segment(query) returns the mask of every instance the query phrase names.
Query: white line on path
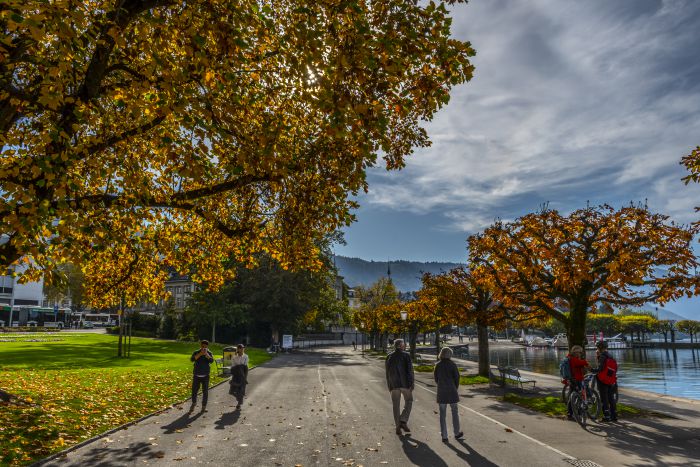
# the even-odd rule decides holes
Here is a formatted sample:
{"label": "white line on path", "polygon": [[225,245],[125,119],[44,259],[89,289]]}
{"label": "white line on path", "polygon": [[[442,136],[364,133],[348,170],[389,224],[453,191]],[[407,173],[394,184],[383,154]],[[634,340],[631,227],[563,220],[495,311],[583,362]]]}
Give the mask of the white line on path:
{"label": "white line on path", "polygon": [[326,389],[321,376],[321,361],[319,358],[319,361],[317,369],[318,379],[321,386],[323,396],[324,406],[324,412],[327,419],[329,418],[327,404],[327,398]]}
{"label": "white line on path", "polygon": [[[464,409],[469,411],[479,416],[513,432],[535,443],[571,460],[575,460],[576,458],[557,449],[547,444],[529,436],[490,417],[466,406],[460,403],[461,404],[457,404]],[[421,385],[416,385],[425,390],[434,394],[438,394],[436,392]]]}

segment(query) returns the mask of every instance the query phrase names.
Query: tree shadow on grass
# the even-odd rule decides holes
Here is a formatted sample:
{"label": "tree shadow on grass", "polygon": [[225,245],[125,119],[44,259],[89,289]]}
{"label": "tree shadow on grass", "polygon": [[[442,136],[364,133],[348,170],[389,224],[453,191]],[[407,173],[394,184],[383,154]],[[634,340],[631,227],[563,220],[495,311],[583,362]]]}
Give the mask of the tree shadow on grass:
{"label": "tree shadow on grass", "polygon": [[198,418],[204,414],[200,410],[195,412],[186,412],[178,418],[166,425],[161,426],[165,434],[171,434],[188,427]]}

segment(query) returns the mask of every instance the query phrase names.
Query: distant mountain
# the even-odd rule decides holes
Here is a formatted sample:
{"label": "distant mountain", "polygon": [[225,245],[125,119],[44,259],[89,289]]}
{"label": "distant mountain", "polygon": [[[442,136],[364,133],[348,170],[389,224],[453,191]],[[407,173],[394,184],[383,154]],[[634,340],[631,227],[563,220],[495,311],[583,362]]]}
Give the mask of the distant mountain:
{"label": "distant mountain", "polygon": [[369,286],[381,278],[386,277],[389,268],[391,272],[391,279],[399,291],[404,292],[416,291],[421,289],[421,277],[424,272],[428,272],[436,274],[447,271],[461,265],[457,263],[425,262],[405,261],[401,260],[385,262],[368,261],[358,258],[352,258],[341,256],[335,256],[335,263],[339,273],[344,278],[344,282],[351,287],[361,286]]}

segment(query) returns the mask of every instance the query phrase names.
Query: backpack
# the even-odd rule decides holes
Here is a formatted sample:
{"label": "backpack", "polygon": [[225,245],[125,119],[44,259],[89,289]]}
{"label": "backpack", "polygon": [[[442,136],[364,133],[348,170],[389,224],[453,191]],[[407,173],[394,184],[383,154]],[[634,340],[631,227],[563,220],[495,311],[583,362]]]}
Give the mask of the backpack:
{"label": "backpack", "polygon": [[602,383],[608,385],[613,385],[617,383],[617,371],[618,367],[617,363],[615,359],[609,356],[608,355],[604,362],[597,375],[598,380]]}
{"label": "backpack", "polygon": [[561,361],[559,365],[559,369],[561,378],[569,381],[573,380],[573,376],[572,375],[570,362],[568,356],[561,360]]}

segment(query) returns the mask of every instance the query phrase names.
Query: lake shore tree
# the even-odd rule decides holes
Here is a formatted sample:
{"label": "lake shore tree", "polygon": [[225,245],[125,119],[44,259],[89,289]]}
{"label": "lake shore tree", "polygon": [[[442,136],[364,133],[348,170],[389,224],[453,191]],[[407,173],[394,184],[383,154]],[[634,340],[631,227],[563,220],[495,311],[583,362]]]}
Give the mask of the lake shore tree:
{"label": "lake shore tree", "polygon": [[652,301],[662,303],[684,296],[698,294],[698,283],[694,271],[698,263],[690,245],[698,228],[676,225],[668,220],[668,216],[650,212],[646,206],[630,206],[617,209],[605,205],[577,210],[566,216],[548,208],[522,217],[512,222],[497,222],[483,232],[468,238],[470,263],[482,266],[496,286],[497,297],[520,304],[538,312],[543,312],[565,324],[570,346],[584,343],[587,315],[596,311],[599,303],[607,303],[613,306],[639,306]]}

